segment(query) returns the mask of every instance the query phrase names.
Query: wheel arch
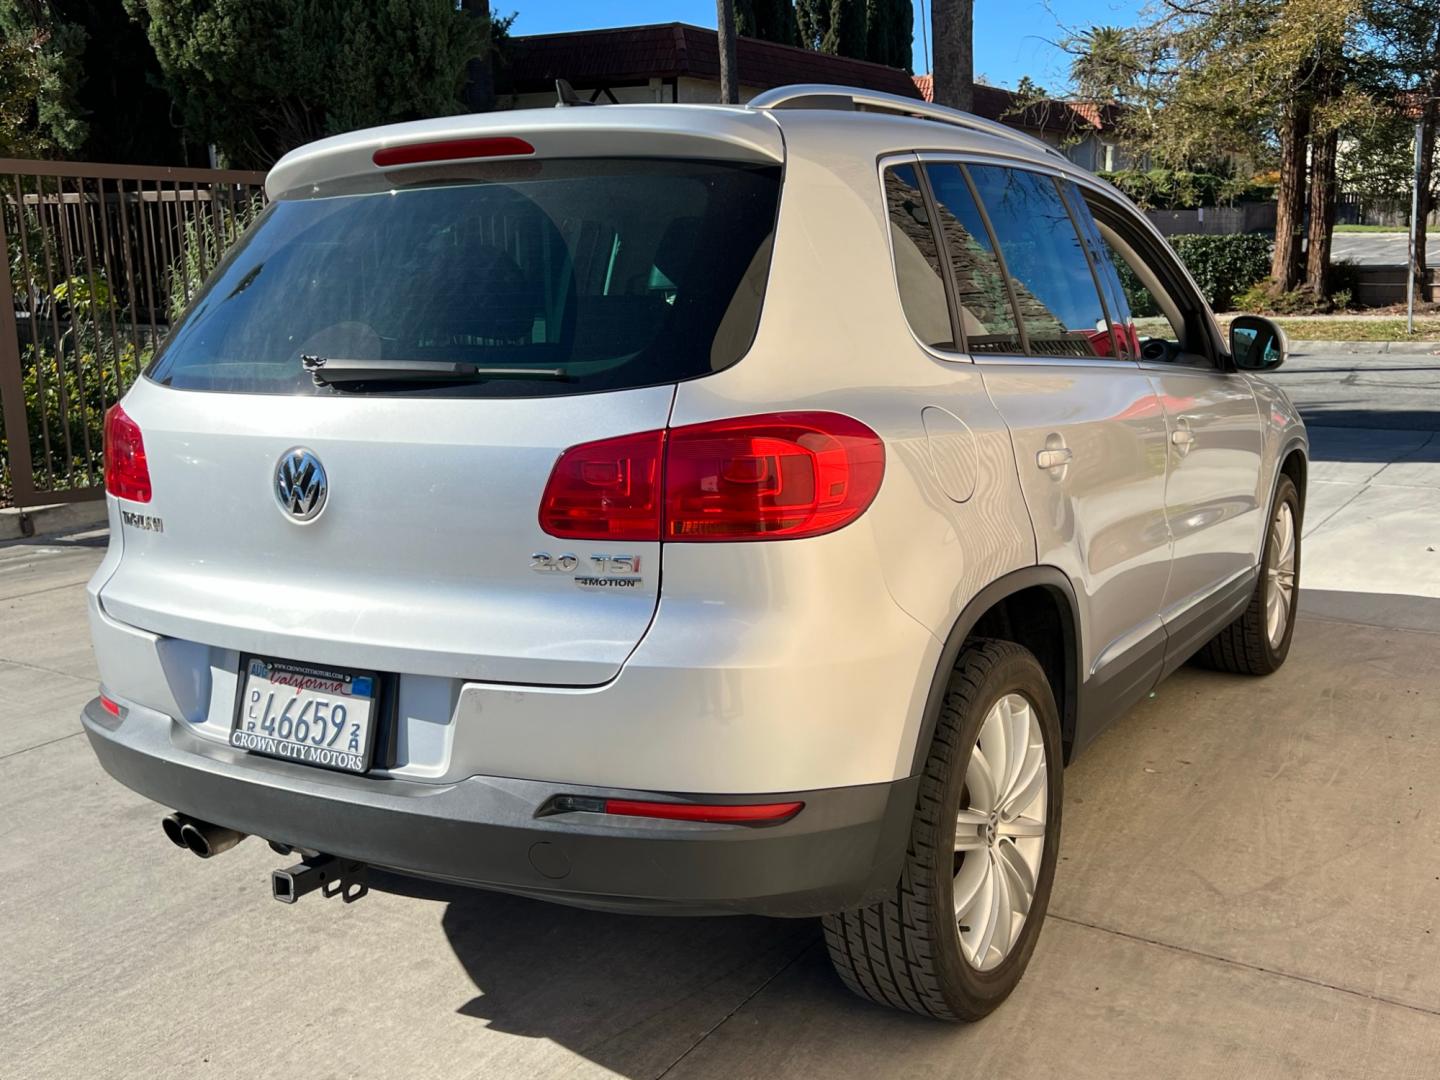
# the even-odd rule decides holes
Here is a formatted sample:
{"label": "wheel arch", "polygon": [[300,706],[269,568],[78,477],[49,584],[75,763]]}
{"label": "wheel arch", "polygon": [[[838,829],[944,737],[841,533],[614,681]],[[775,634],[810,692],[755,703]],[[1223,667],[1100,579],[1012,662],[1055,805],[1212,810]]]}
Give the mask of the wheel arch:
{"label": "wheel arch", "polygon": [[1058,704],[1066,762],[1070,759],[1076,728],[1080,679],[1080,629],[1074,590],[1067,576],[1053,566],[1032,566],[1009,573],[986,586],[966,604],[948,634],[929,690],[912,763],[912,775],[922,768],[935,731],[949,680],[965,643],[974,636],[993,637],[1011,641],[1029,649],[1044,668]]}

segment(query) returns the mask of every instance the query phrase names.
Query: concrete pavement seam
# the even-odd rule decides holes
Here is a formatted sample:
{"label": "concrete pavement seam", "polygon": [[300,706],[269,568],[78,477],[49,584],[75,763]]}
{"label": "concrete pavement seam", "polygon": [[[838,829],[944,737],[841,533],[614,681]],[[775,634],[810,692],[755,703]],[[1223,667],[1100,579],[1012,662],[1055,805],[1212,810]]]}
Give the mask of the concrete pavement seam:
{"label": "concrete pavement seam", "polygon": [[34,664],[0,655],[0,664],[7,664],[42,673],[60,676],[71,680],[94,685],[96,681],[86,676],[82,676],[67,672]]}
{"label": "concrete pavement seam", "polygon": [[88,581],[88,577],[85,581],[73,582],[41,588],[30,592],[16,594],[6,598],[6,601],[22,599],[68,588],[84,588]]}
{"label": "concrete pavement seam", "polygon": [[1050,912],[1048,918],[1160,948],[1275,977],[1298,982],[1433,1017],[1440,1018],[1440,1008],[1433,1008],[1355,989],[1316,978],[1264,966],[1200,950],[1177,945],[1140,935]]}
{"label": "concrete pavement seam", "polygon": [[38,744],[8,752],[0,755],[0,761],[4,761],[10,758],[23,754],[73,738],[84,733],[83,730],[73,732],[67,735],[57,737]]}

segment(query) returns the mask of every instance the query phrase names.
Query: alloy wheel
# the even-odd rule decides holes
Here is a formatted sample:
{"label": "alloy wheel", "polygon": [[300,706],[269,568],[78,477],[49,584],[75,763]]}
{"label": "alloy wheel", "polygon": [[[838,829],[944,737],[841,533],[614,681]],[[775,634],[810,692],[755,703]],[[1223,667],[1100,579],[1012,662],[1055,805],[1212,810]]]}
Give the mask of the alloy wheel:
{"label": "alloy wheel", "polygon": [[999,698],[987,713],[969,761],[955,835],[954,911],[963,955],[969,964],[983,972],[999,965],[1014,946],[1032,906],[1044,851],[1048,794],[1047,763],[1038,712],[1024,696],[1012,692]]}
{"label": "alloy wheel", "polygon": [[1266,590],[1266,630],[1271,649],[1278,648],[1286,633],[1294,601],[1296,551],[1295,520],[1293,510],[1288,502],[1280,501],[1270,528]]}

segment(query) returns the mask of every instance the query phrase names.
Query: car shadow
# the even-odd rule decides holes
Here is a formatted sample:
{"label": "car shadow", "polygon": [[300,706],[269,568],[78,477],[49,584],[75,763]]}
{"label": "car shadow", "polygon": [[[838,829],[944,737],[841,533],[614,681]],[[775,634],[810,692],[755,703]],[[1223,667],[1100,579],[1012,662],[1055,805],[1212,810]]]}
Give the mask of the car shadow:
{"label": "car shadow", "polygon": [[[490,1030],[524,1038],[551,1040],[624,1077],[653,1077],[661,1074],[760,989],[795,964],[828,968],[817,919],[783,920],[744,916],[664,917],[604,913],[372,870],[369,883],[374,890],[445,904],[440,924],[452,951],[476,989],[475,997],[456,1003],[456,1013],[485,1022]],[[866,1009],[832,975],[821,993]]]}

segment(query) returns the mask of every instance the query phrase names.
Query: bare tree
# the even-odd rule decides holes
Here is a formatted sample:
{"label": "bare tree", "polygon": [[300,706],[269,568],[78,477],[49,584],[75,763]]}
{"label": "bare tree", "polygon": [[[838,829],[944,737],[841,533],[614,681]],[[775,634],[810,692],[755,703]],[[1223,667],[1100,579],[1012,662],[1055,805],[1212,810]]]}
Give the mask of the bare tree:
{"label": "bare tree", "polygon": [[736,40],[735,0],[717,0],[717,28],[720,59],[720,99],[722,103],[739,104],[739,85]]}
{"label": "bare tree", "polygon": [[933,92],[935,103],[969,111],[973,106],[973,0],[934,0],[932,8],[932,33],[934,44]]}

